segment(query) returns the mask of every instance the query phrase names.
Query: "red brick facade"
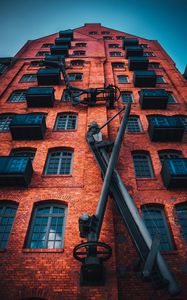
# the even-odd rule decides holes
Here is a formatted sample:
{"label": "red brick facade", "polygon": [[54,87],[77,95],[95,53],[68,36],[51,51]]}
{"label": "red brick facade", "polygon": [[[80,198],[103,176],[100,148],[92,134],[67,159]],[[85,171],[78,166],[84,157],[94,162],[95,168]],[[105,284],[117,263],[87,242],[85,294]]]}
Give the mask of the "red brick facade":
{"label": "red brick facade", "polygon": [[[123,106],[120,98],[114,110],[107,110],[105,104],[93,107],[81,106],[72,106],[70,102],[62,102],[61,98],[66,85],[55,85],[55,104],[53,108],[28,108],[26,103],[11,103],[7,101],[14,90],[26,89],[33,86],[38,86],[36,82],[20,83],[23,74],[36,73],[39,68],[30,66],[30,62],[34,59],[43,57],[35,57],[38,51],[50,51],[50,48],[42,48],[43,43],[53,43],[58,34],[49,36],[28,42],[18,53],[14,65],[1,76],[0,97],[0,113],[20,113],[43,112],[47,114],[46,122],[47,128],[44,140],[18,141],[12,140],[10,132],[0,132],[1,143],[0,156],[8,156],[13,148],[27,147],[36,149],[33,165],[34,172],[31,183],[28,188],[10,187],[12,188],[1,187],[0,201],[6,200],[15,201],[18,205],[17,211],[6,249],[0,250],[0,300],[18,300],[30,298],[40,298],[50,300],[64,299],[71,300],[78,299],[82,300],[91,299],[113,300],[118,299],[134,300],[143,299],[170,299],[166,290],[155,291],[150,283],[144,282],[133,270],[133,262],[138,255],[120,216],[111,198],[108,203],[100,239],[110,245],[113,250],[112,258],[106,262],[106,285],[102,287],[80,287],[79,282],[80,263],[75,260],[72,255],[74,246],[81,242],[78,229],[78,218],[86,210],[91,216],[95,211],[101,190],[102,180],[99,169],[86,142],[85,137],[89,123],[94,119],[100,126]],[[186,191],[182,190],[167,190],[164,186],[160,174],[161,166],[158,154],[159,150],[173,149],[182,151],[184,157],[187,157],[186,135],[181,143],[155,143],[151,142],[147,132],[148,123],[146,116],[150,114],[177,115],[186,115],[187,83],[176,68],[174,63],[157,41],[138,38],[140,44],[147,44],[148,48],[143,51],[151,51],[156,55],[150,58],[149,62],[160,62],[160,67],[155,73],[164,76],[166,82],[157,86],[173,93],[178,103],[168,105],[167,110],[140,110],[138,88],[134,87],[132,78],[133,72],[128,70],[121,39],[116,39],[116,36],[135,37],[125,33],[103,27],[99,24],[88,24],[74,30],[74,36],[66,63],[76,59],[81,59],[85,61],[84,66],[76,66],[66,71],[70,73],[83,73],[83,81],[78,81],[73,84],[80,88],[99,87],[110,84],[115,84],[123,91],[132,91],[134,99],[130,114],[139,116],[143,129],[142,133],[126,133],[124,139],[118,164],[118,170],[139,210],[143,204],[154,203],[163,205],[176,250],[162,253],[182,289],[182,293],[175,299],[187,299],[187,269],[186,244],[180,233],[180,227],[175,218],[175,205],[187,201]],[[56,200],[67,206],[63,249],[30,249],[24,247],[33,208],[35,203],[48,200]],[[49,149],[60,147],[73,149],[73,164],[72,175],[44,175],[44,168]],[[154,178],[136,179],[135,177],[131,153],[138,150],[144,150],[149,151],[154,171]],[[78,114],[78,124],[76,130],[60,132],[53,130],[57,114],[62,112],[74,112]],[[119,116],[103,132],[104,137],[111,140],[115,139],[120,123]],[[127,75],[130,83],[118,83],[117,75]],[[72,54],[74,50],[85,50],[86,54],[75,58]],[[125,68],[112,68],[112,62],[125,62]],[[104,40],[101,31],[109,31],[113,40]],[[110,57],[110,51],[121,51],[121,57]],[[75,47],[76,42],[83,42],[87,43],[86,47]],[[112,43],[119,43],[119,48],[114,49],[107,46]],[[89,31],[98,31],[97,35],[90,35]]]}

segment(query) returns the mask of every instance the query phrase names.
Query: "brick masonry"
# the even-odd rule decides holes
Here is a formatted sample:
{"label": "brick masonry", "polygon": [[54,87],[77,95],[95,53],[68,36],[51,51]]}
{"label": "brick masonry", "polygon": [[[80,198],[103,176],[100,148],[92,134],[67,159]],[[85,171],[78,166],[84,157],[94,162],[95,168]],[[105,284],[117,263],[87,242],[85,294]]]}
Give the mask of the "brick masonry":
{"label": "brick masonry", "polygon": [[[28,108],[26,103],[11,103],[7,101],[13,91],[38,85],[36,83],[20,83],[20,79],[24,73],[37,73],[38,67],[31,67],[30,63],[38,51],[49,50],[41,47],[45,43],[53,43],[58,34],[54,34],[49,36],[30,41],[20,50],[16,56],[17,62],[1,77],[0,96],[0,107],[1,113],[20,113],[43,112],[47,113],[47,131],[43,141],[13,141],[9,132],[0,132],[1,145],[0,150],[0,155],[8,156],[12,148],[31,147],[37,150],[33,163],[34,174],[30,186],[26,188],[1,188],[0,201],[5,200],[17,201],[18,208],[6,250],[0,250],[0,300],[18,300],[30,298],[53,300],[68,299],[92,300],[101,299],[111,300],[122,299],[128,300],[149,299],[170,299],[165,290],[155,291],[149,283],[143,282],[138,274],[133,271],[133,263],[138,256],[127,231],[113,201],[109,199],[102,229],[101,240],[111,245],[113,252],[112,258],[106,262],[106,285],[102,287],[80,287],[79,282],[80,264],[74,259],[72,254],[74,246],[81,242],[78,230],[78,218],[85,211],[92,215],[95,211],[102,184],[100,172],[91,152],[86,144],[85,136],[89,123],[94,120],[100,125],[117,112],[122,106],[121,99],[116,105],[116,110],[107,110],[104,104],[88,108],[84,106],[73,106],[69,103],[60,101],[65,85],[55,86],[55,104],[53,108]],[[116,36],[134,37],[132,35],[106,28],[98,24],[87,24],[74,30],[74,37],[66,64],[73,59],[73,50],[86,50],[86,56],[76,58],[85,60],[84,67],[74,67],[67,72],[83,73],[84,78],[83,82],[78,81],[74,83],[77,87],[85,88],[92,87],[101,87],[105,84],[117,84],[122,91],[132,91],[134,96],[131,113],[140,117],[143,129],[143,133],[126,133],[123,143],[118,164],[118,170],[135,202],[139,210],[142,204],[153,203],[162,204],[167,218],[176,249],[163,254],[170,268],[182,288],[182,294],[175,299],[187,299],[187,269],[186,246],[180,232],[180,228],[176,221],[174,208],[176,204],[186,202],[186,191],[169,191],[164,188],[160,174],[161,166],[158,154],[158,150],[169,149],[181,150],[184,157],[187,157],[186,135],[182,143],[151,143],[147,131],[148,124],[146,115],[160,113],[165,115],[186,114],[187,82],[176,68],[174,63],[157,41],[139,38],[139,42],[150,46],[146,51],[152,50],[156,56],[150,58],[150,61],[159,62],[161,67],[155,71],[166,79],[166,83],[158,86],[172,92],[177,100],[176,104],[168,105],[168,109],[164,111],[152,110],[141,110],[139,104],[138,88],[135,88],[132,82],[132,72],[128,70],[121,39],[116,41]],[[47,200],[56,200],[67,206],[67,213],[63,249],[25,249],[25,241],[33,208],[35,203]],[[57,147],[72,149],[74,153],[72,175],[50,176],[44,176],[44,168],[48,150]],[[151,179],[135,179],[131,152],[135,150],[144,150],[149,151],[153,166],[155,177]],[[77,130],[60,132],[54,131],[55,118],[59,112],[76,112],[78,116],[78,123]],[[120,124],[119,116],[103,132],[103,137],[114,140]],[[118,84],[117,75],[129,75],[129,84]],[[125,62],[125,69],[112,69],[111,62]],[[101,33],[108,29],[113,40],[103,40]],[[122,52],[122,57],[110,57],[109,51],[118,51]],[[75,47],[75,42],[87,42],[86,48]],[[108,48],[109,43],[118,43],[120,48],[114,49]],[[89,35],[89,31],[98,31],[98,35]]]}

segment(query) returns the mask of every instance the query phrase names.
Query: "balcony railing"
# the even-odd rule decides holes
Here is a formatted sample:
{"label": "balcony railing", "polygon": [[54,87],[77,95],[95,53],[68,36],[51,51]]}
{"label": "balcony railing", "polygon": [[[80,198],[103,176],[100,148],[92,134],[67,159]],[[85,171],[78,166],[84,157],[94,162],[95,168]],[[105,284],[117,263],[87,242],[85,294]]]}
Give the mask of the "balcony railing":
{"label": "balcony railing", "polygon": [[169,189],[170,188],[187,188],[187,158],[178,158],[176,159],[166,159],[163,164],[161,172],[161,174],[164,184],[165,187]]}
{"label": "balcony railing", "polygon": [[37,73],[37,77],[38,85],[59,85],[61,83],[60,70],[58,69],[47,68],[45,69],[39,69]]}
{"label": "balcony railing", "polygon": [[143,56],[143,48],[140,46],[128,46],[124,49],[126,50],[126,55],[125,57],[127,58],[135,56],[135,57],[138,56],[138,57],[141,56],[139,57]]}
{"label": "balcony railing", "polygon": [[45,115],[40,113],[36,113],[32,114],[18,114],[14,116],[10,124],[10,131],[13,139],[16,140],[36,140],[43,139],[46,129]]}
{"label": "balcony railing", "polygon": [[139,102],[142,109],[165,109],[167,108],[168,100],[168,93],[163,89],[151,89],[153,90],[147,89],[142,89],[139,94],[140,95]]}
{"label": "balcony railing", "polygon": [[124,38],[123,41],[123,50],[126,50],[126,47],[129,46],[138,46],[139,42],[137,38]]}
{"label": "balcony railing", "polygon": [[149,122],[148,131],[151,141],[170,142],[177,142],[182,140],[185,129],[179,117],[169,116],[151,116],[153,117],[149,117]]}
{"label": "balcony railing", "polygon": [[32,108],[33,107],[53,107],[55,98],[54,97],[54,88],[52,87],[39,87],[41,88],[36,87],[32,87],[27,90],[26,95],[27,106]]}
{"label": "balcony railing", "polygon": [[52,47],[51,45],[50,51],[51,49],[51,54],[54,55],[65,55],[66,57],[68,56],[69,46],[67,45],[53,45]]}
{"label": "balcony railing", "polygon": [[156,75],[155,71],[134,71],[133,82],[135,87],[155,87],[156,83]]}
{"label": "balcony railing", "polygon": [[59,33],[59,37],[62,38],[69,38],[73,39],[73,30],[67,30],[63,31],[60,31]]}
{"label": "balcony railing", "polygon": [[136,70],[147,70],[148,68],[149,63],[149,59],[147,57],[143,57],[139,56],[140,57],[135,56],[137,57],[129,57],[128,60],[128,66],[129,70],[133,71]]}
{"label": "balcony railing", "polygon": [[30,184],[33,172],[32,164],[30,158],[26,157],[0,156],[0,186],[27,186]]}
{"label": "balcony railing", "polygon": [[55,45],[64,45],[70,47],[71,45],[71,40],[73,39],[66,37],[68,38],[63,37],[65,38],[56,38],[55,41]]}

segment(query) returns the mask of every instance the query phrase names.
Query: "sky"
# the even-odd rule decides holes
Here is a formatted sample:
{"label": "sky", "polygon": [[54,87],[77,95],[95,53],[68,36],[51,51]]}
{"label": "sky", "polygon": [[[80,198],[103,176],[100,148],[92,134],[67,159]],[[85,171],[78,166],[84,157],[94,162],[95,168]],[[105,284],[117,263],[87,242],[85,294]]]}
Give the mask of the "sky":
{"label": "sky", "polygon": [[14,56],[18,51],[27,41],[58,32],[58,31],[82,26],[86,23],[100,23],[104,26],[146,38],[151,39],[158,40],[175,62],[178,69],[183,73],[187,62],[187,0],[158,0],[154,1],[146,0],[90,0],[47,0],[43,1],[39,0],[0,0],[0,9],[1,13],[0,22],[0,57],[10,56]]}

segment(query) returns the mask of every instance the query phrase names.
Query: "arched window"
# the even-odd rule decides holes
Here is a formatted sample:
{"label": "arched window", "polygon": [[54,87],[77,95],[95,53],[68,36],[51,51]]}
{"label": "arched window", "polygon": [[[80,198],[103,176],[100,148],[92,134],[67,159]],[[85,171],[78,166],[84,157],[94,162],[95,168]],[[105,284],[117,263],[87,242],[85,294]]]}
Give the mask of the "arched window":
{"label": "arched window", "polygon": [[0,201],[0,248],[4,249],[6,247],[12,227],[16,213],[17,209],[17,205],[15,203],[8,201]]}
{"label": "arched window", "polygon": [[147,178],[154,177],[153,169],[152,166],[150,157],[148,153],[142,152],[136,152],[132,154],[133,159],[134,169],[136,177],[137,178]]}
{"label": "arched window", "polygon": [[137,116],[130,115],[128,119],[127,126],[127,132],[134,133],[134,132],[138,133],[136,132],[141,132],[143,131],[142,128],[139,117]]}
{"label": "arched window", "polygon": [[10,155],[10,156],[23,157],[30,157],[31,161],[33,161],[36,151],[35,149],[29,148],[14,148],[16,149],[12,149]]}
{"label": "arched window", "polygon": [[85,61],[83,60],[72,60],[71,62],[71,66],[83,66]]}
{"label": "arched window", "polygon": [[75,113],[60,113],[62,114],[58,114],[56,121],[55,128],[55,130],[59,131],[64,130],[71,130],[76,129],[77,125],[77,114]]}
{"label": "arched window", "polygon": [[45,174],[48,175],[52,174],[57,175],[67,174],[71,174],[72,168],[72,162],[73,152],[68,150],[63,149],[65,150],[54,150],[49,152],[45,169]]}
{"label": "arched window", "polygon": [[9,131],[9,126],[14,116],[14,114],[10,113],[12,114],[1,114],[0,117],[0,131]]}
{"label": "arched window", "polygon": [[17,103],[21,103],[26,101],[26,90],[15,90],[10,96],[8,100],[8,102],[15,103],[15,102]]}
{"label": "arched window", "polygon": [[163,207],[158,205],[154,205],[148,204],[147,205],[143,205],[141,209],[142,211],[142,216],[146,226],[152,238],[152,240],[157,233],[158,233],[160,237],[160,250],[173,250],[174,247],[166,218]]}
{"label": "arched window", "polygon": [[36,205],[33,211],[32,217],[29,229],[28,238],[26,244],[26,248],[63,248],[64,231],[65,221],[66,206],[51,201],[47,203],[42,203]]}
{"label": "arched window", "polygon": [[177,221],[179,224],[181,228],[182,237],[184,238],[186,245],[187,243],[187,203],[181,203],[183,204],[179,204],[175,206],[176,215],[177,219]]}

